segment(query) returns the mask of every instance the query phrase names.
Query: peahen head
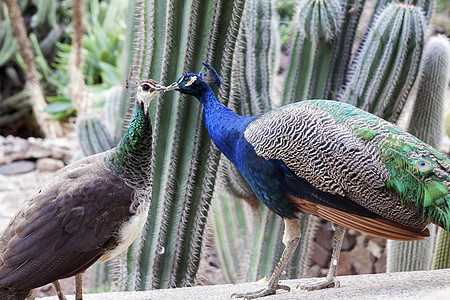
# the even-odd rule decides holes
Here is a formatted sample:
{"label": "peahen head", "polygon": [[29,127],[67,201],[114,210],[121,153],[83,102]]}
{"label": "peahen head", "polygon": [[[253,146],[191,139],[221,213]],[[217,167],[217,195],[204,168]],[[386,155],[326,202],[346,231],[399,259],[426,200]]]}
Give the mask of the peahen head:
{"label": "peahen head", "polygon": [[144,107],[144,108],[147,113],[150,102],[154,99],[154,98],[167,89],[167,88],[159,84],[159,83],[152,79],[145,79],[147,80],[143,80],[138,83],[137,92],[137,103]]}
{"label": "peahen head", "polygon": [[207,95],[213,93],[209,85],[210,83],[214,83],[216,86],[220,87],[221,83],[220,78],[215,70],[207,64],[203,62],[203,68],[201,74],[189,73],[185,74],[179,78],[176,82],[167,87],[167,90],[176,90],[184,94],[193,95],[191,96],[197,97],[201,101]]}

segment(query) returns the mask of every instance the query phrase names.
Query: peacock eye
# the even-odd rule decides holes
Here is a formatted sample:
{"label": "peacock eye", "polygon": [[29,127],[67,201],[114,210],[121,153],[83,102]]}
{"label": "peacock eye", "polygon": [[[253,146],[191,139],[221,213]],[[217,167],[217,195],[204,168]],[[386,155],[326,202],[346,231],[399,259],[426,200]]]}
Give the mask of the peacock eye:
{"label": "peacock eye", "polygon": [[190,76],[185,76],[184,79],[185,82],[189,82],[190,80]]}
{"label": "peacock eye", "polygon": [[422,160],[418,160],[416,163],[417,168],[421,171],[424,171],[430,168],[431,164],[429,162]]}
{"label": "peacock eye", "polygon": [[143,84],[142,86],[142,90],[145,91],[149,91],[151,88],[149,84]]}

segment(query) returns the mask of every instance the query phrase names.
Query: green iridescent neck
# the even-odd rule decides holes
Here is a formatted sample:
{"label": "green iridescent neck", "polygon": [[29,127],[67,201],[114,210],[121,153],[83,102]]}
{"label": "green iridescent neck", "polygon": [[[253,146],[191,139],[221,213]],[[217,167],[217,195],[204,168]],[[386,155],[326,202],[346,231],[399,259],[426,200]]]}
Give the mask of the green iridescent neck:
{"label": "green iridescent neck", "polygon": [[148,114],[144,109],[143,105],[136,104],[134,116],[124,137],[121,139],[116,147],[108,151],[105,157],[105,165],[117,175],[121,178],[127,181],[130,186],[141,187],[147,187],[150,183],[149,177],[151,168],[152,142],[152,128],[150,118]]}

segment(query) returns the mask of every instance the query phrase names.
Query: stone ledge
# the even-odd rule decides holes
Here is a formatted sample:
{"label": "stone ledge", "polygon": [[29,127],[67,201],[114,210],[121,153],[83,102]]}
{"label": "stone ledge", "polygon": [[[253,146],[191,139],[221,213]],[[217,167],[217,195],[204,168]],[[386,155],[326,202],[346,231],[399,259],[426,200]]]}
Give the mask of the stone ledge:
{"label": "stone ledge", "polygon": [[[387,299],[425,299],[429,300],[450,299],[450,269],[442,270],[407,272],[398,273],[339,276],[342,287],[310,292],[300,290],[297,286],[318,279],[283,280],[282,283],[291,287],[291,292],[280,291],[275,295],[261,298],[265,300],[278,299]],[[93,294],[85,294],[82,299],[89,300],[145,300],[192,299],[230,299],[230,293],[248,291],[263,288],[263,284],[244,283],[235,284],[204,286],[199,286],[188,288],[167,289],[138,292],[105,293]],[[51,297],[37,298],[44,300],[57,300],[57,296]],[[75,297],[66,295],[69,300]]]}

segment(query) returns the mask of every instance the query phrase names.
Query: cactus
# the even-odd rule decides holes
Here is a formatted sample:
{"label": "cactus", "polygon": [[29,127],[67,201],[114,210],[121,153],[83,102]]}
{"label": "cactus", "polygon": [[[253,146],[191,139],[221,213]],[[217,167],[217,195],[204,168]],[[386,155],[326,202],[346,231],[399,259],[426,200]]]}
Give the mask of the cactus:
{"label": "cactus", "polygon": [[[435,148],[439,148],[442,137],[444,122],[444,116],[445,92],[449,81],[450,71],[450,44],[446,37],[432,37],[426,47],[424,53],[422,72],[410,122],[408,127],[408,131]],[[447,239],[448,235],[440,232],[435,256],[432,263],[434,247],[436,240],[436,227],[430,224],[429,228],[432,235],[422,241],[407,242],[391,241],[388,242],[388,262],[387,267],[388,271],[402,271],[427,270],[434,268],[444,267],[449,264],[450,256],[444,257],[446,251],[444,247],[449,243]]]}
{"label": "cactus", "polygon": [[[115,267],[114,272],[119,288],[123,290],[162,288],[191,285],[195,283],[203,235],[211,198],[219,156],[217,150],[212,146],[202,122],[198,104],[193,101],[181,100],[178,93],[167,93],[152,104],[151,109],[155,130],[153,139],[152,178],[159,179],[154,181],[152,189],[152,199],[146,230],[124,255],[125,263]],[[220,71],[224,86],[219,91],[220,99],[226,103],[230,89],[231,63],[233,59],[234,45],[240,22],[244,1],[198,1],[188,4],[178,1],[137,1],[130,1],[125,61],[126,71],[130,70],[127,81],[127,88],[121,97],[111,97],[105,108],[105,113],[108,117],[107,125],[114,124],[110,129],[116,141],[122,134],[133,108],[135,90],[138,81],[143,78],[152,78],[162,83],[169,83],[177,78],[182,73],[200,68],[202,59],[208,61],[211,65],[223,67]],[[176,37],[180,39],[178,47],[170,47]],[[116,114],[118,118],[110,118]]]}
{"label": "cactus", "polygon": [[104,121],[97,115],[92,116],[88,115],[89,116],[77,117],[77,134],[80,147],[84,155],[91,155],[105,151],[115,146],[113,139],[106,126]]}
{"label": "cactus", "polygon": [[375,114],[392,122],[397,120],[418,73],[424,41],[424,33],[425,21],[421,10],[412,4],[395,3],[387,5],[376,18],[373,25],[371,25],[363,43],[359,48],[358,52],[350,67],[348,80],[344,87],[338,92],[338,99],[351,104]]}
{"label": "cactus", "polygon": [[[343,18],[343,8],[338,0],[319,1],[311,0],[301,0],[298,5],[300,29],[305,34],[305,38],[311,41],[314,45],[315,51],[313,67],[307,97],[309,99],[320,98],[324,97],[326,80],[331,60],[333,48],[333,39],[339,34]],[[296,101],[301,100],[296,98]]]}
{"label": "cactus", "polygon": [[338,90],[344,83],[352,53],[352,48],[359,20],[364,6],[365,0],[347,0],[345,3],[345,14],[339,34],[334,39],[332,55],[323,96],[324,99],[334,99]]}
{"label": "cactus", "polygon": [[[289,46],[290,58],[291,62],[288,69],[282,99],[282,105],[297,101],[315,98],[327,98],[331,87],[332,78],[337,78],[335,69],[338,65],[336,62],[338,53],[340,56],[339,61],[344,62],[346,57],[339,51],[346,51],[349,60],[351,48],[343,50],[348,44],[339,45],[338,41],[348,35],[353,38],[359,16],[357,13],[352,20],[351,27],[348,23],[348,14],[344,17],[344,10],[345,6],[339,1],[331,0],[325,1],[303,0],[298,3],[293,21],[293,32]],[[350,0],[345,2],[348,5],[354,1]],[[346,42],[351,42],[349,37]],[[343,77],[343,74],[339,74],[339,77]],[[342,72],[345,72],[345,67]]]}
{"label": "cactus", "polygon": [[430,230],[430,236],[424,240],[403,242],[405,241],[396,241],[388,240],[386,251],[388,252],[386,270],[388,273],[393,272],[419,270],[430,270],[433,255],[435,236],[436,235],[435,230]]}
{"label": "cactus", "polygon": [[[219,172],[221,180],[216,185],[216,191],[213,200],[213,211],[212,222],[215,244],[226,280],[230,282],[245,281],[254,281],[265,275],[269,276],[275,266],[276,259],[281,256],[282,248],[281,238],[283,227],[281,220],[261,204],[240,173],[226,158],[221,158]],[[259,114],[270,109],[272,104],[273,82],[278,60],[277,54],[278,42],[274,13],[274,0],[260,1],[248,0],[245,5],[234,58],[232,67],[231,98],[228,105],[240,114],[247,115]],[[268,234],[274,230],[277,234]],[[245,199],[250,206],[241,200]]]}
{"label": "cactus", "polygon": [[427,26],[430,21],[433,13],[434,7],[434,1],[432,0],[378,0],[375,5],[373,17],[377,16],[388,4],[393,3],[398,3],[411,4],[421,8],[424,14],[425,19],[427,24]]}
{"label": "cactus", "polygon": [[433,270],[438,269],[450,268],[450,233],[446,231],[439,228],[437,236],[436,241],[435,251],[432,264],[432,268]]}
{"label": "cactus", "polygon": [[[444,111],[446,91],[450,78],[450,41],[444,36],[433,36],[429,41],[425,49],[424,56],[423,68],[415,103],[408,130],[411,133],[438,149],[440,148],[444,126]],[[433,258],[432,269],[450,268],[450,255],[449,251],[450,237],[449,233],[439,227],[437,236],[435,254]]]}
{"label": "cactus", "polygon": [[441,143],[444,127],[443,123],[446,91],[449,82],[450,70],[450,43],[446,37],[442,36],[431,37],[425,48],[422,71],[416,98],[408,129],[409,132],[437,149],[441,148]]}

